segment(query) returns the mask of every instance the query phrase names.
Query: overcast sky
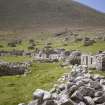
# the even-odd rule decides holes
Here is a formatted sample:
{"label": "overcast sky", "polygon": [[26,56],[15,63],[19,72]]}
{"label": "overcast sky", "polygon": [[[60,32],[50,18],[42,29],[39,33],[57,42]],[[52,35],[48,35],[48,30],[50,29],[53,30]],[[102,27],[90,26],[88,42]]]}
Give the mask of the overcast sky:
{"label": "overcast sky", "polygon": [[105,13],[105,0],[74,0],[84,4],[89,6],[97,10]]}

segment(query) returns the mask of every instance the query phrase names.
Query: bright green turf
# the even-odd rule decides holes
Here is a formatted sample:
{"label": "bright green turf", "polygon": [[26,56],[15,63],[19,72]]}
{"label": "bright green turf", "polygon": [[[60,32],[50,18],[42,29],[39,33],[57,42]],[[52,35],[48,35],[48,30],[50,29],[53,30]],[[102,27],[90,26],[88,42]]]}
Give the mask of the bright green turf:
{"label": "bright green turf", "polygon": [[90,70],[90,73],[93,74],[98,74],[102,76],[105,76],[105,71],[92,70]]}
{"label": "bright green turf", "polygon": [[28,57],[22,56],[0,56],[0,60],[3,61],[1,60],[8,62],[24,62],[32,60],[31,59],[31,57],[26,56]]}
{"label": "bright green turf", "polygon": [[[66,42],[65,42],[61,40],[56,40],[58,39],[54,40],[53,44],[51,45],[55,48],[65,48],[67,50],[79,50],[86,53],[92,53],[93,54],[100,50],[104,51],[105,49],[105,41],[98,41],[92,45],[88,46],[83,46],[83,43],[81,42],[68,42],[70,41]],[[66,46],[64,46],[64,43],[68,45]]]}

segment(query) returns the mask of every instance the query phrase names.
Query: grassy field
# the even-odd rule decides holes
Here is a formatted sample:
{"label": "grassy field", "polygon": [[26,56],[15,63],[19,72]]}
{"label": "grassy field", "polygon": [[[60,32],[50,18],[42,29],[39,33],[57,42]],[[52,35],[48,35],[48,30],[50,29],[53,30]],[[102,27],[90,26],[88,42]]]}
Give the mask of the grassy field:
{"label": "grassy field", "polygon": [[22,56],[0,56],[0,60],[2,60],[8,62],[26,62],[31,60],[33,58],[26,56],[28,57]]}
{"label": "grassy field", "polygon": [[97,75],[105,76],[105,71],[92,70],[90,70],[90,73],[93,74],[99,74]]}
{"label": "grassy field", "polygon": [[[94,54],[98,51],[100,50],[104,51],[105,49],[105,41],[99,41],[90,46],[83,46],[83,43],[82,42],[64,42],[59,40],[57,41],[56,42],[52,44],[53,48],[65,48],[67,50],[80,50],[82,52],[86,53],[90,53]],[[66,43],[68,45],[65,46],[64,44]]]}
{"label": "grassy field", "polygon": [[31,100],[32,96],[32,92],[35,91],[36,88],[48,89],[52,87],[55,82],[56,84],[56,80],[62,75],[64,75],[62,74],[69,71],[62,68],[57,64],[45,63],[41,63],[35,62],[31,68],[29,68],[33,71],[32,72],[26,76],[15,76],[7,77],[9,76],[5,77],[0,77],[0,105],[16,105],[21,102],[29,102],[27,101]]}
{"label": "grassy field", "polygon": [[[92,45],[90,46],[83,46],[83,43],[81,42],[71,42],[70,40],[66,41],[64,41],[65,38],[69,36],[69,33],[68,36],[64,35],[63,35],[59,37],[55,37],[54,34],[55,33],[49,32],[45,32],[39,33],[41,32],[37,33],[39,32],[35,33],[34,33],[29,37],[31,38],[24,38],[24,41],[23,39],[21,44],[16,46],[17,47],[8,47],[8,45],[7,45],[9,41],[2,41],[1,39],[0,44],[1,45],[3,45],[3,47],[0,47],[0,50],[14,50],[12,49],[21,50],[28,50],[28,48],[31,44],[29,43],[29,39],[33,39],[34,40],[36,45],[35,48],[39,48],[40,49],[45,48],[43,47],[47,44],[45,43],[51,43],[51,46],[54,48],[65,48],[67,50],[79,50],[83,52],[89,53],[92,52],[90,53],[95,53],[100,50],[105,50],[105,41],[98,41]],[[89,30],[85,32],[85,31],[78,32],[78,34],[82,37],[86,36],[90,37],[94,37],[95,35],[100,32],[100,29],[99,32],[97,31],[91,31],[93,30],[89,31]],[[105,32],[103,31],[102,31],[103,33]],[[74,32],[75,34],[75,31]]]}
{"label": "grassy field", "polygon": [[[100,50],[104,51],[105,49],[105,41],[99,41],[90,46],[83,46],[83,43],[81,42],[65,42],[60,39],[54,39],[53,38],[54,42],[52,42],[50,40],[47,42],[51,42],[52,44],[51,46],[54,48],[65,48],[67,50],[79,50],[83,52],[89,53],[92,52],[90,53],[95,53]],[[14,48],[6,46],[6,43],[3,42],[4,47],[2,48],[0,48],[0,50],[14,50],[12,49],[21,50],[26,50],[27,52],[29,44],[28,41],[23,41],[23,43],[22,44],[17,46],[18,47],[12,47]],[[39,40],[35,47],[35,48],[39,48],[40,49],[44,48],[45,45],[47,41],[40,41],[42,40]],[[64,45],[65,43],[66,45],[67,46]]]}

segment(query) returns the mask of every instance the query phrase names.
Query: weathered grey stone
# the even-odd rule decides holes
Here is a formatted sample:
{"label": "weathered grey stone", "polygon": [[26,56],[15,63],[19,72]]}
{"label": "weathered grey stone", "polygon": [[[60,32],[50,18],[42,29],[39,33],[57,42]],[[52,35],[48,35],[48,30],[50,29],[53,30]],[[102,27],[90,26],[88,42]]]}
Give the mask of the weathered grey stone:
{"label": "weathered grey stone", "polygon": [[93,99],[96,104],[101,104],[105,102],[105,94],[104,94],[100,97],[96,97]]}
{"label": "weathered grey stone", "polygon": [[52,93],[52,99],[53,99],[57,100],[58,98],[58,94],[56,93]]}
{"label": "weathered grey stone", "polygon": [[105,79],[101,79],[100,82],[101,85],[105,85]]}
{"label": "weathered grey stone", "polygon": [[41,89],[37,89],[33,94],[33,99],[41,99],[39,98],[43,99],[44,95],[44,91]]}
{"label": "weathered grey stone", "polygon": [[102,85],[102,88],[104,92],[105,90],[105,85]]}
{"label": "weathered grey stone", "polygon": [[105,105],[105,103],[101,103],[103,104],[95,104],[98,105]]}
{"label": "weathered grey stone", "polygon": [[102,89],[102,87],[98,81],[92,81],[90,82],[89,83],[89,87],[96,89],[96,90],[101,89]]}
{"label": "weathered grey stone", "polygon": [[76,83],[77,82],[83,79],[85,77],[81,76],[79,76],[75,78]]}
{"label": "weathered grey stone", "polygon": [[50,92],[39,89],[37,89],[33,94],[33,99],[41,99],[46,100],[51,98],[51,96]]}
{"label": "weathered grey stone", "polygon": [[76,105],[87,105],[83,102],[81,102]]}
{"label": "weathered grey stone", "polygon": [[79,91],[75,91],[72,95],[71,98],[72,100],[78,102],[79,101],[83,101],[83,96]]}
{"label": "weathered grey stone", "polygon": [[52,94],[51,96],[50,92],[45,91],[44,94],[43,100],[47,100],[52,98]]}
{"label": "weathered grey stone", "polygon": [[70,97],[78,88],[78,86],[77,85],[73,85],[70,89],[67,90],[67,93]]}
{"label": "weathered grey stone", "polygon": [[81,80],[85,83],[83,84],[88,84],[91,80],[89,78],[85,78]]}
{"label": "weathered grey stone", "polygon": [[79,87],[84,86],[84,82],[80,81],[79,81],[75,84]]}
{"label": "weathered grey stone", "polygon": [[85,98],[84,96],[84,101],[86,104],[87,105],[95,105],[95,104],[92,98],[88,96],[86,96]]}
{"label": "weathered grey stone", "polygon": [[65,88],[65,84],[61,84],[61,86],[60,84],[58,88],[61,90],[59,91],[63,91]]}
{"label": "weathered grey stone", "polygon": [[66,89],[69,89],[74,85],[76,84],[72,82],[67,82],[66,87]]}
{"label": "weathered grey stone", "polygon": [[57,103],[52,100],[48,100],[44,101],[45,102],[41,105],[57,105]]}
{"label": "weathered grey stone", "polygon": [[67,95],[62,95],[60,98],[59,102],[58,100],[58,105],[75,105],[75,104],[70,98],[69,99]]}
{"label": "weathered grey stone", "polygon": [[103,95],[103,91],[99,91],[95,92],[95,97],[99,97]]}
{"label": "weathered grey stone", "polygon": [[87,96],[94,97],[95,91],[94,89],[89,87],[83,86],[79,88],[81,89],[77,90],[84,96]]}

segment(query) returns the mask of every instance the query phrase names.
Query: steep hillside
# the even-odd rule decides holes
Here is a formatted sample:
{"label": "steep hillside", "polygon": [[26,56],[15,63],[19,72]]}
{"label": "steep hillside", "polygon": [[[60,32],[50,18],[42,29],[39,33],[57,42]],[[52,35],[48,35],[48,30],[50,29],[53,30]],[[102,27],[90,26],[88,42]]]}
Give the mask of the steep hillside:
{"label": "steep hillside", "polygon": [[80,26],[101,26],[105,25],[105,15],[94,10],[90,8],[78,3],[71,0],[0,0],[0,27],[1,29],[4,28],[26,29],[31,28],[50,28],[55,27],[55,28],[59,26],[61,27],[64,26],[75,26],[73,25]]}

